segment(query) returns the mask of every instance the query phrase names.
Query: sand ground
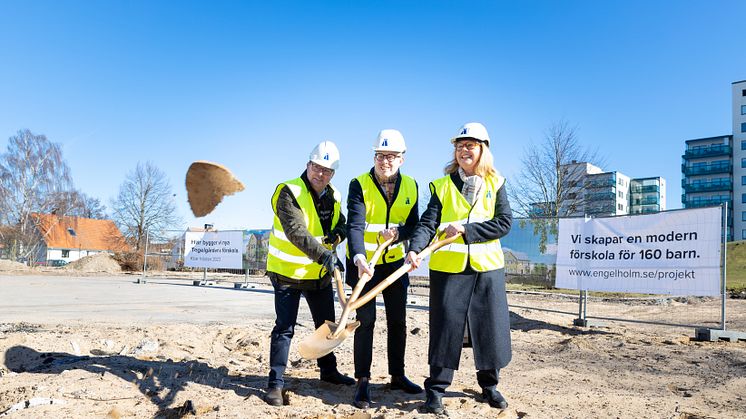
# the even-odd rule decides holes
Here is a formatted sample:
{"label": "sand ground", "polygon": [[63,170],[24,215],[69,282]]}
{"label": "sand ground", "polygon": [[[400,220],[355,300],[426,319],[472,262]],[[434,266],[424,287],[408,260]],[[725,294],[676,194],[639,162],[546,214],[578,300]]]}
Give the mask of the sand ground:
{"label": "sand ground", "polygon": [[[286,393],[288,405],[279,408],[266,405],[261,399],[266,379],[272,318],[263,310],[241,315],[245,307],[235,302],[228,305],[235,314],[209,309],[209,304],[220,306],[220,297],[192,313],[185,310],[182,319],[134,316],[134,312],[163,310],[142,297],[127,297],[136,300],[105,316],[99,316],[101,310],[84,303],[75,311],[76,297],[58,291],[57,308],[45,316],[44,304],[38,304],[39,289],[23,290],[24,282],[40,282],[32,277],[0,275],[0,294],[12,295],[14,309],[0,315],[0,417],[115,417],[203,417],[207,418],[286,417],[310,418],[431,417],[417,411],[425,396],[405,394],[388,388],[385,321],[377,321],[371,409],[359,410],[351,405],[354,389],[320,382],[315,362],[300,359],[296,343],[314,330],[306,309],[302,311],[291,351]],[[516,307],[511,309],[513,360],[501,373],[500,389],[511,405],[504,411],[494,410],[480,400],[471,350],[464,349],[461,366],[444,400],[448,417],[563,418],[746,418],[746,342],[692,342],[693,329],[612,322],[599,327],[583,328],[572,326],[573,316]],[[630,301],[591,301],[588,312],[598,316],[635,318],[716,327],[719,319],[718,300],[691,298]],[[420,296],[408,311],[407,374],[421,384],[427,376],[427,300]],[[510,293],[510,304],[573,312],[578,306],[572,300]],[[212,296],[201,287],[127,288],[131,278],[120,276],[107,279],[116,286],[110,298],[139,290],[168,299],[169,290]],[[728,300],[729,328],[746,332],[746,300]],[[341,372],[353,373],[352,337],[335,351]],[[271,305],[263,292],[237,294],[249,305]],[[36,298],[36,302],[27,320],[18,307]],[[64,276],[70,291],[76,282],[96,279]],[[65,310],[79,314],[60,319],[59,314]],[[379,320],[386,315],[379,307]]]}

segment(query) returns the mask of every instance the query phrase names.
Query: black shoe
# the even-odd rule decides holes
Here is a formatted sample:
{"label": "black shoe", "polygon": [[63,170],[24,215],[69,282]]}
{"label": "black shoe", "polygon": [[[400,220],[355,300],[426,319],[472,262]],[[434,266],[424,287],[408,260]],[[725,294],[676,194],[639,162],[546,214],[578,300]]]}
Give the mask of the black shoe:
{"label": "black shoe", "polygon": [[353,385],[356,383],[355,379],[342,374],[339,371],[335,370],[329,373],[321,373],[320,377],[321,381],[323,381],[334,384],[341,385]]}
{"label": "black shoe", "polygon": [[442,414],[445,412],[442,402],[442,395],[434,392],[428,391],[427,396],[425,403],[421,406],[421,410],[423,413]]}
{"label": "black shoe", "polygon": [[272,388],[268,388],[266,393],[264,397],[264,401],[268,404],[274,406],[280,406],[284,405],[282,390],[281,388],[274,387]]}
{"label": "black shoe", "polygon": [[357,387],[354,397],[354,406],[361,409],[366,409],[370,407],[371,403],[371,399],[369,389],[369,380],[366,376],[358,380]]}
{"label": "black shoe", "polygon": [[508,407],[508,403],[501,393],[494,388],[484,388],[482,394],[485,401],[489,403],[490,406],[494,408],[505,409]]}
{"label": "black shoe", "polygon": [[418,394],[423,392],[423,388],[409,380],[406,376],[402,375],[400,376],[392,376],[391,381],[391,390],[402,390],[409,394]]}

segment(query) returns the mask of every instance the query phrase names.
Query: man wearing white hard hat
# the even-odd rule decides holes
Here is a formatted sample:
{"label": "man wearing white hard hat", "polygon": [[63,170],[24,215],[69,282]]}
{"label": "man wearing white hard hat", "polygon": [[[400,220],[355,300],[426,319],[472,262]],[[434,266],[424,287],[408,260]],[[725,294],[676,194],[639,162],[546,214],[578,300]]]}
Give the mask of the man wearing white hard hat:
{"label": "man wearing white hard hat", "polygon": [[[345,239],[345,218],[341,211],[341,194],[330,182],[339,164],[339,152],[334,142],[324,141],[317,145],[311,152],[305,171],[297,178],[286,181],[277,186],[271,202],[275,216],[270,236],[267,260],[267,271],[274,288],[276,322],[271,334],[270,367],[267,392],[264,398],[268,404],[277,406],[284,405],[282,390],[285,384],[283,376],[287,365],[290,345],[296,323],[301,295],[306,299],[316,327],[320,327],[326,320],[335,321],[334,300],[331,280],[334,267],[344,268],[337,258],[334,246]],[[338,372],[335,355],[331,353],[317,360],[321,373],[321,380],[335,384],[353,385],[355,380]]]}
{"label": "man wearing white hard hat", "polygon": [[[403,265],[405,254],[404,244],[418,222],[417,185],[414,179],[400,173],[399,169],[403,163],[406,147],[402,134],[393,128],[380,131],[374,143],[373,168],[350,181],[347,206],[348,212],[347,228],[348,242],[346,281],[353,288],[363,274],[372,275],[371,280],[364,285],[362,296]],[[405,377],[406,315],[406,299],[409,280],[406,274],[383,291],[387,324],[388,370],[391,377],[391,388],[413,394],[423,392],[422,388]],[[372,404],[369,388],[373,355],[373,334],[376,315],[376,303],[374,299],[356,310],[356,318],[362,324],[355,330],[354,347],[355,377],[359,380],[353,402],[357,408],[368,408]],[[377,244],[379,234],[386,240],[394,237],[394,242],[385,251],[374,267],[369,265]]]}

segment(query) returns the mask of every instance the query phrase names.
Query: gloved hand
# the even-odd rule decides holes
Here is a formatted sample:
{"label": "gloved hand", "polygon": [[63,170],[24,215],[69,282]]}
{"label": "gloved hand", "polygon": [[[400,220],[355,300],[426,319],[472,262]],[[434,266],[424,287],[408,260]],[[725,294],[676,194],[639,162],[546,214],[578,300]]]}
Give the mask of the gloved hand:
{"label": "gloved hand", "polygon": [[335,252],[330,250],[324,252],[319,262],[324,268],[328,273],[332,273],[336,266],[340,271],[340,272],[344,272],[344,266],[338,258]]}
{"label": "gloved hand", "polygon": [[325,236],[322,241],[322,244],[335,245],[339,243],[337,242],[341,242],[339,235],[332,231]]}

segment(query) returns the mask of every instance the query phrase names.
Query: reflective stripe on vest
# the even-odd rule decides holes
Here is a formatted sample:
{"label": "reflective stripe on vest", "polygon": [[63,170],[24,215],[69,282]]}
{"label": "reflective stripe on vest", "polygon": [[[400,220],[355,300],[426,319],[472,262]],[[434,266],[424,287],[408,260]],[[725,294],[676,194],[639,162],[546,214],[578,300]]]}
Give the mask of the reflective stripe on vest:
{"label": "reflective stripe on vest", "polygon": [[[267,270],[294,279],[314,280],[320,278],[321,265],[310,259],[299,249],[287,239],[277,214],[277,202],[279,194],[283,187],[287,186],[292,193],[299,205],[304,216],[306,226],[315,239],[321,243],[324,236],[323,230],[314,204],[312,195],[301,178],[297,178],[278,185],[271,201],[274,214],[273,228],[270,234],[267,259]],[[332,223],[332,229],[336,226],[340,216],[340,206],[341,196],[337,189],[332,186],[335,202]]]}
{"label": "reflective stripe on vest", "polygon": [[[412,177],[400,174],[401,181],[394,201],[389,209],[387,201],[373,179],[372,174],[368,172],[361,175],[356,178],[361,187],[365,206],[365,218],[366,224],[364,234],[364,242],[366,253],[366,260],[370,260],[378,245],[377,241],[378,233],[388,228],[404,225],[413,207],[417,201],[417,189],[416,182]],[[376,264],[389,263],[403,259],[405,255],[403,241],[389,247]]]}
{"label": "reflective stripe on vest", "polygon": [[[442,204],[441,221],[438,231],[442,231],[448,224],[462,224],[488,221],[494,217],[496,195],[506,180],[500,176],[490,176],[486,178],[477,200],[473,207],[468,203],[451,179],[449,175],[431,182],[431,188]],[[473,270],[483,272],[504,268],[504,256],[498,239],[480,243],[466,244],[460,237],[457,241],[436,251],[431,257],[429,268],[433,270],[450,273],[464,272],[468,262]]]}

